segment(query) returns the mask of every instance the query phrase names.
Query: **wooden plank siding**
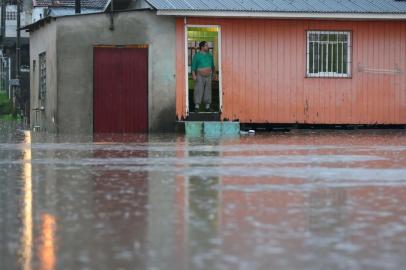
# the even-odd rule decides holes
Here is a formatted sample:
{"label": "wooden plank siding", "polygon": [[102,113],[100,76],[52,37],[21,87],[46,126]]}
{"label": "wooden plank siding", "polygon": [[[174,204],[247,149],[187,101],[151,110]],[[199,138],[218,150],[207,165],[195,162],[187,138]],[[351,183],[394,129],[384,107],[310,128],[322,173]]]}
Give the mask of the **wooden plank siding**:
{"label": "wooden plank siding", "polygon": [[[222,86],[223,96],[222,119],[239,120],[244,123],[300,123],[323,124],[406,124],[406,21],[339,21],[305,20],[243,19],[209,18],[187,18],[187,25],[221,25]],[[306,33],[310,30],[351,31],[351,78],[306,78]],[[178,118],[186,117],[185,84],[184,19],[178,18],[177,23],[177,100],[176,105]],[[389,74],[365,72],[362,68],[385,70],[401,69],[401,74]]]}
{"label": "wooden plank siding", "polygon": [[127,48],[96,46],[94,49],[94,69],[93,120],[94,133],[125,133],[148,132],[148,48],[127,47]]}

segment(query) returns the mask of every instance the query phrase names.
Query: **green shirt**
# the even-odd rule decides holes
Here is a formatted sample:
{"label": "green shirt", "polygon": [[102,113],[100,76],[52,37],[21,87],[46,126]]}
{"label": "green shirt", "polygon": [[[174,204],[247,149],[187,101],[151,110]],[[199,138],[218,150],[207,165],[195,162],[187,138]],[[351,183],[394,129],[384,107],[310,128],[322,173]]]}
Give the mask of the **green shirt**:
{"label": "green shirt", "polygon": [[214,62],[212,54],[208,53],[210,52],[204,53],[199,52],[195,54],[192,61],[192,71],[196,71],[197,69],[206,68],[210,68],[214,69]]}

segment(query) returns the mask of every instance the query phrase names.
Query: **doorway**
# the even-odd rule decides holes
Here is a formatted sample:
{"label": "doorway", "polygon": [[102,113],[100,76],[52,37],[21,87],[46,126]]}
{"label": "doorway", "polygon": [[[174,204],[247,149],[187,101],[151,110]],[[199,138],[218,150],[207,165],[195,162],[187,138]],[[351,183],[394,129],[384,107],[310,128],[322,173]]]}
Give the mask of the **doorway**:
{"label": "doorway", "polygon": [[[211,108],[213,112],[221,112],[222,105],[221,84],[221,33],[220,26],[194,25],[187,25],[185,30],[186,36],[185,35],[186,43],[186,77],[186,103],[187,113],[194,110],[195,106],[194,99],[195,82],[192,77],[192,60],[195,54],[199,52],[199,43],[203,41],[207,42],[209,46],[209,51],[213,56],[215,71],[212,82],[212,97]],[[204,112],[205,104],[201,103],[199,112]]]}
{"label": "doorway", "polygon": [[145,44],[138,46],[127,46],[123,47],[107,46],[94,47],[94,63],[93,70],[94,74],[93,91],[93,127],[94,133],[135,133],[148,131],[148,48]]}

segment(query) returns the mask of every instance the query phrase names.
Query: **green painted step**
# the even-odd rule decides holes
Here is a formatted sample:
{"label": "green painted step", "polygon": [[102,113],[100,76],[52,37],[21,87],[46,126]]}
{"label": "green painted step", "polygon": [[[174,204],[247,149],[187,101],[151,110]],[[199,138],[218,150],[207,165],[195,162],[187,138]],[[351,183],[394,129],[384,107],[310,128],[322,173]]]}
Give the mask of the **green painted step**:
{"label": "green painted step", "polygon": [[185,122],[185,134],[188,136],[196,137],[197,136],[201,136],[203,132],[203,122],[197,121],[187,121],[189,122]]}
{"label": "green painted step", "polygon": [[207,137],[233,136],[239,135],[240,131],[240,122],[231,122],[209,121],[184,121],[185,128],[185,132],[186,136],[194,137],[203,135]]}
{"label": "green painted step", "polygon": [[203,122],[203,132],[205,136],[210,137],[218,137],[222,135],[222,122],[216,122],[212,121],[210,122]]}
{"label": "green painted step", "polygon": [[222,135],[231,136],[240,134],[240,123],[238,122],[222,122]]}

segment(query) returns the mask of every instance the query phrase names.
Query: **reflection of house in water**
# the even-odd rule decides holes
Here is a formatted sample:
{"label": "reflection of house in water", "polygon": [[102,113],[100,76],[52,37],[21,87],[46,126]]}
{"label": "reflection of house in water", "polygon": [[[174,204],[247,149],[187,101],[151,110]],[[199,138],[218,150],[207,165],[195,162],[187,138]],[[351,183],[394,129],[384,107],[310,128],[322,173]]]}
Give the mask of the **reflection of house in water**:
{"label": "reflection of house in water", "polygon": [[[94,240],[95,246],[102,247],[92,251],[92,257],[97,259],[97,265],[110,265],[114,260],[114,267],[119,268],[128,269],[136,265],[138,269],[145,269],[146,241],[146,236],[148,228],[147,217],[148,219],[148,210],[146,206],[148,203],[148,172],[143,169],[142,162],[136,162],[136,171],[125,170],[121,166],[114,170],[114,161],[112,161],[113,164],[96,166],[97,174],[93,175],[92,194],[92,200],[94,205],[95,223],[96,227],[94,232],[97,236]],[[94,151],[94,158],[104,160],[117,160],[122,159],[127,160],[130,166],[133,159],[148,157],[148,151],[144,150],[128,150],[122,149],[117,144],[117,149],[113,150],[103,149]],[[146,137],[138,137],[136,143],[143,143],[147,142]],[[123,258],[111,258],[110,254],[118,254],[122,254]],[[98,228],[97,224],[103,224],[103,227]],[[110,145],[114,147],[115,143]],[[114,245],[110,245],[113,241]]]}
{"label": "reflection of house in water", "polygon": [[[48,162],[34,163],[31,167],[31,162],[24,164],[24,179],[22,214],[23,221],[21,239],[22,269],[36,269],[51,270],[62,264],[65,268],[74,269],[79,265],[89,267],[89,269],[110,269],[117,267],[127,269],[135,265],[140,269],[144,269],[147,229],[148,173],[139,166],[139,171],[135,172],[124,169],[120,166],[116,169],[108,162],[119,159],[144,158],[148,156],[148,151],[116,150],[121,144],[105,143],[85,143],[82,150],[65,148],[66,144],[46,144],[32,150],[32,159]],[[144,137],[135,138],[140,143],[147,142]],[[27,160],[31,160],[31,147],[29,153],[25,153]],[[32,179],[36,180],[31,184]]]}
{"label": "reflection of house in water", "polygon": [[194,146],[188,141],[183,141],[187,145],[184,153],[177,152],[177,157],[187,159],[187,165],[182,165],[182,171],[186,172],[186,176],[176,176],[176,182],[177,186],[176,190],[177,214],[177,219],[179,223],[176,230],[176,245],[177,269],[191,269],[196,268],[196,263],[199,264],[199,270],[203,266],[208,269],[214,269],[218,255],[200,258],[198,262],[194,261],[192,265],[193,258],[208,251],[216,248],[221,222],[220,218],[221,200],[220,185],[221,187],[221,177],[217,176],[207,176],[207,173],[201,170],[211,170],[204,165],[199,163],[199,159],[207,157],[219,157],[220,153],[218,150],[208,151],[201,151],[198,146]]}
{"label": "reflection of house in water", "polygon": [[347,189],[343,188],[321,188],[310,192],[307,196],[308,198],[308,212],[309,230],[314,233],[320,235],[335,235],[337,227],[346,227],[349,217],[347,210]]}
{"label": "reflection of house in water", "polygon": [[[26,259],[31,257],[29,246],[32,242],[32,217],[31,164],[31,148],[13,149],[6,149],[0,149],[0,160],[4,163],[0,165],[0,263],[0,269],[24,269],[23,265]],[[6,163],[14,160],[23,160],[22,164],[8,164]],[[24,139],[24,143],[30,143],[29,131],[27,135]],[[0,139],[12,141],[12,137],[4,136]],[[21,254],[21,262],[15,259],[16,254]]]}
{"label": "reflection of house in water", "polygon": [[[7,160],[15,160],[7,155],[17,154],[22,163],[11,162],[14,170],[6,170],[6,177],[22,181],[1,181],[0,212],[5,219],[0,219],[0,241],[10,244],[7,249],[0,245],[0,260],[7,269],[54,269],[61,265],[68,269],[84,268],[95,269],[130,268],[136,265],[138,269],[200,269],[213,269],[220,265],[235,269],[242,263],[253,264],[259,269],[278,268],[286,262],[290,269],[313,269],[307,264],[302,265],[301,258],[318,265],[331,264],[330,256],[343,255],[358,261],[384,258],[393,251],[399,254],[404,250],[404,218],[406,214],[406,188],[396,182],[374,182],[357,179],[349,181],[345,179],[308,177],[304,168],[313,169],[306,163],[275,163],[289,170],[303,169],[303,177],[283,177],[277,174],[260,176],[252,172],[247,176],[237,175],[234,165],[253,170],[276,164],[252,163],[250,168],[225,158],[243,156],[246,161],[252,156],[258,157],[260,152],[248,150],[239,152],[240,148],[250,149],[244,138],[235,140],[241,142],[236,149],[234,140],[229,149],[226,141],[218,144],[188,141],[179,136],[176,148],[152,144],[147,137],[125,138],[126,144],[114,143],[99,137],[97,141],[73,146],[69,144],[37,144],[31,148],[31,136],[27,132],[25,144],[12,153],[0,153]],[[352,148],[333,147],[326,137],[321,139],[327,148],[304,147],[301,137],[294,139],[289,135],[291,145],[280,147],[260,146],[260,151],[271,151],[265,155],[282,158],[281,152],[306,159],[312,155],[331,156],[354,155],[353,151],[369,151],[366,147]],[[364,171],[392,167],[404,169],[403,150],[389,151],[380,150],[378,156],[387,158],[355,164]],[[323,161],[317,165],[351,170],[349,163],[327,163]],[[21,258],[18,266],[9,252],[15,242]],[[3,196],[3,189],[16,191],[17,196]],[[212,162],[201,163],[202,158],[210,158]],[[294,254],[300,259],[291,260]]]}
{"label": "reflection of house in water", "polygon": [[[283,177],[279,175],[255,177],[215,175],[209,172],[211,167],[206,165],[202,170],[206,170],[210,177],[198,177],[193,172],[195,167],[199,168],[199,164],[190,162],[193,156],[200,157],[210,153],[208,149],[203,147],[207,152],[186,143],[185,152],[177,155],[188,160],[187,164],[179,165],[186,174],[177,176],[177,202],[178,206],[177,247],[178,255],[184,266],[191,266],[191,260],[197,256],[203,261],[206,259],[215,266],[224,261],[223,255],[232,261],[226,262],[238,268],[238,261],[250,262],[255,258],[255,265],[262,267],[278,267],[287,262],[295,269],[301,267],[299,260],[291,260],[292,254],[304,258],[313,256],[315,252],[320,255],[320,267],[324,264],[330,264],[332,254],[361,258],[369,256],[367,252],[351,253],[361,247],[367,250],[381,250],[373,241],[379,233],[385,232],[387,226],[394,227],[401,223],[406,209],[398,206],[406,204],[405,189],[376,186],[363,179],[358,179],[349,181],[345,179],[323,177],[319,179],[315,172],[306,177],[306,169],[312,170],[311,156],[320,157],[320,162],[314,170],[320,170],[319,166],[336,169],[350,170],[354,167],[368,169],[386,168],[393,159],[391,152],[381,152],[385,159],[361,160],[357,162],[342,162],[343,156],[352,156],[358,149],[341,147],[351,142],[369,144],[361,138],[348,138],[338,143],[333,136],[324,135],[319,138],[326,147],[307,147],[301,136],[288,138],[290,145],[278,145],[284,138],[272,137],[278,144],[265,155],[274,156],[282,158],[282,153],[300,163],[276,163],[275,168],[282,167],[287,170],[303,170],[304,174],[297,178],[291,176]],[[249,161],[250,151],[237,153],[217,150],[216,157],[244,156]],[[212,166],[222,173],[234,165],[219,162]],[[337,162],[331,161],[323,161],[323,156],[337,156]],[[358,148],[364,155],[368,147]],[[202,246],[194,247],[199,238]],[[224,142],[216,149],[224,149]],[[256,167],[254,165],[251,169],[254,176]],[[241,138],[241,144],[250,143]],[[304,139],[318,141],[313,137]],[[366,222],[365,217],[373,218]],[[378,137],[378,144],[383,142]],[[239,258],[234,263],[232,258]],[[374,140],[373,135],[367,139]],[[402,249],[400,240],[398,246]],[[259,155],[254,151],[252,155]]]}

